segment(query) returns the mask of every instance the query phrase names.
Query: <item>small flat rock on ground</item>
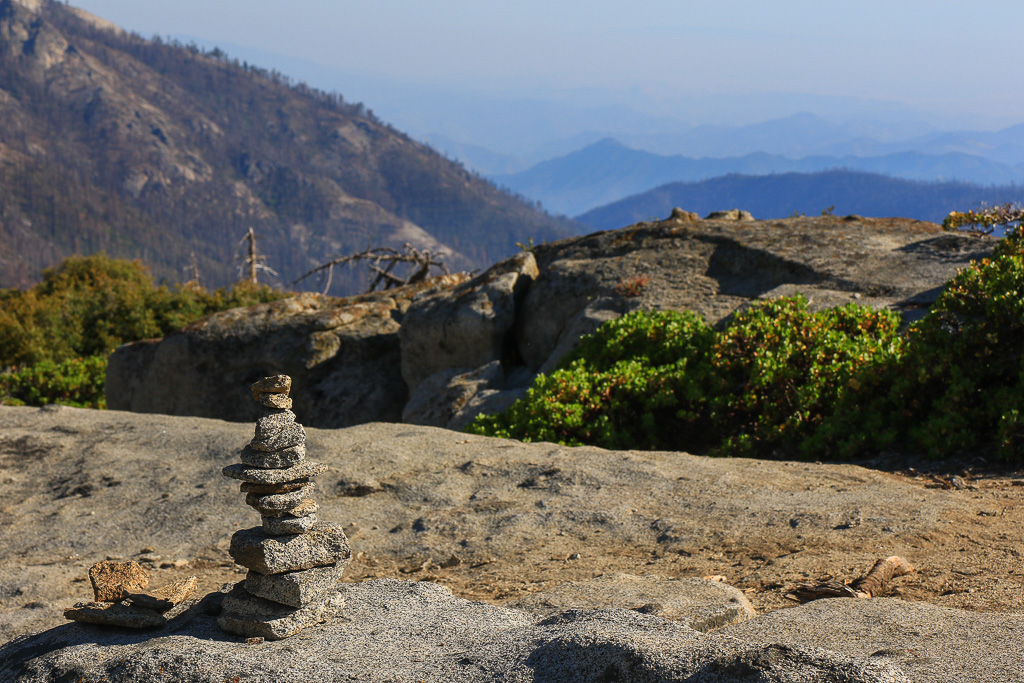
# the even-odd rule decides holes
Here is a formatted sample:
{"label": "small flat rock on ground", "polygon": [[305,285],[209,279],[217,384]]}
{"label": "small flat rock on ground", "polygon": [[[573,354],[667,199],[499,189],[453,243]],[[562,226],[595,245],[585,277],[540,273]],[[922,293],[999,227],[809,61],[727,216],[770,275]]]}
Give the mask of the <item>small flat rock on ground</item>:
{"label": "small flat rock on ground", "polygon": [[754,617],[755,612],[749,601],[741,591],[725,583],[699,578],[672,579],[655,576],[638,576],[622,573],[615,573],[576,583],[564,584],[554,588],[531,594],[513,603],[515,607],[538,613],[549,614],[572,608],[598,608],[623,607],[644,613],[675,620],[701,632],[708,632],[731,624],[744,622]]}
{"label": "small flat rock on ground", "polygon": [[184,683],[220,683],[236,679],[250,682],[311,683],[342,681],[590,682],[599,681],[718,683],[765,681],[828,681],[850,683],[910,683],[912,679],[886,659],[847,656],[819,648],[763,645],[697,632],[679,623],[627,610],[572,610],[547,619],[521,611],[460,599],[436,584],[383,579],[348,586],[338,594],[346,601],[336,617],[285,640],[247,644],[243,638],[226,634],[214,626],[215,617],[200,613],[182,626],[150,635],[72,624],[13,641],[0,648],[0,680],[22,683],[62,680],[102,680],[123,683],[163,678]]}
{"label": "small flat rock on ground", "polygon": [[93,587],[95,600],[99,602],[118,602],[129,592],[138,591],[147,587],[149,580],[147,572],[136,562],[132,561],[120,562],[103,560],[90,567],[89,577]]}

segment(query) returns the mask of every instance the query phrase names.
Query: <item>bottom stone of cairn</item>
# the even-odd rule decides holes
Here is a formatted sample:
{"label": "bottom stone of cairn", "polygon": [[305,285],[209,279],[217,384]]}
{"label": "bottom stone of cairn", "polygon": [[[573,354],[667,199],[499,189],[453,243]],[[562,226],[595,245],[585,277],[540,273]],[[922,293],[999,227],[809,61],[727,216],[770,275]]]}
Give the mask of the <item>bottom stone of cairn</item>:
{"label": "bottom stone of cairn", "polygon": [[295,634],[303,629],[330,619],[344,603],[344,598],[336,592],[328,600],[316,602],[301,608],[295,608],[277,603],[251,594],[239,583],[225,596],[222,605],[222,610],[217,622],[221,629],[247,638],[260,637],[269,640],[279,640]]}

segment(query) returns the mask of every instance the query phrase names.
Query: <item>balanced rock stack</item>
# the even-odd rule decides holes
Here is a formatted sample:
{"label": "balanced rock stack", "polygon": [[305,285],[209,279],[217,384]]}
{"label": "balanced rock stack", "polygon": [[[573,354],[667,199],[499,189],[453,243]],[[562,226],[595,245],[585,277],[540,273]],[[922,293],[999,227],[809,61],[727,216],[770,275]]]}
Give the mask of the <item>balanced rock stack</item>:
{"label": "balanced rock stack", "polygon": [[241,491],[246,494],[246,503],[262,514],[262,526],[237,531],[232,537],[229,551],[234,561],[249,570],[244,581],[238,583],[224,599],[218,623],[224,630],[247,637],[285,638],[308,626],[328,619],[341,604],[337,583],[350,558],[349,543],[340,525],[318,521],[316,514],[318,506],[312,497],[312,477],[325,471],[327,466],[305,461],[305,429],[295,421],[290,397],[291,379],[283,374],[265,378],[252,385],[253,396],[266,410],[257,423],[254,437],[241,453],[241,463],[223,468],[224,476],[242,481]]}

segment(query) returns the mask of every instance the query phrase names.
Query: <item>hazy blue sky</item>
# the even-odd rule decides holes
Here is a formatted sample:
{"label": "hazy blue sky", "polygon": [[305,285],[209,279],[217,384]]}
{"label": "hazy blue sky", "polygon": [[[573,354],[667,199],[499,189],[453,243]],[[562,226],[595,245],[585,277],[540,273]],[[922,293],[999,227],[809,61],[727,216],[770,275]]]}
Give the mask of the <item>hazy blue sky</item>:
{"label": "hazy blue sky", "polygon": [[310,61],[358,75],[446,88],[524,94],[555,91],[641,93],[653,102],[683,94],[695,96],[779,93],[867,98],[903,104],[982,127],[1024,122],[1024,70],[1018,52],[1020,26],[1024,26],[1024,3],[1019,0],[773,0],[670,1],[666,0],[521,0],[499,2],[483,0],[287,0],[71,0],[74,4],[138,33],[194,37],[203,43],[246,47]]}
{"label": "hazy blue sky", "polygon": [[1004,114],[1018,115],[1024,98],[1021,63],[1017,54],[1020,28],[1024,25],[1024,4],[1018,0],[966,2],[959,0],[732,0],[687,2],[678,0],[518,0],[511,2],[476,0],[359,0],[78,0],[72,3],[141,34],[188,34],[207,40],[252,46],[368,74],[442,83],[535,82],[556,85],[620,86],[647,83],[710,93],[759,90],[866,96],[958,108],[958,99],[976,99]]}

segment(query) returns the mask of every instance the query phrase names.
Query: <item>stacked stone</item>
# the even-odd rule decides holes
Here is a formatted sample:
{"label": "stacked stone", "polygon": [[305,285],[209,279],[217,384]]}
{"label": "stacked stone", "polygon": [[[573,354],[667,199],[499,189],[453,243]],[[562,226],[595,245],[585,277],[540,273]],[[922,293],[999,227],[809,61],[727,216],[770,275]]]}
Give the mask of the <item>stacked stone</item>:
{"label": "stacked stone", "polygon": [[290,397],[291,379],[283,374],[265,378],[252,385],[252,394],[265,410],[256,425],[255,436],[242,452],[241,463],[223,468],[224,476],[242,481],[241,492],[246,494],[246,502],[262,515],[262,526],[237,531],[232,538],[229,552],[235,562],[249,570],[246,577],[224,599],[218,623],[224,630],[248,637],[285,638],[308,626],[327,620],[342,603],[335,587],[351,557],[348,541],[340,525],[318,521],[311,478],[327,470],[325,465],[305,461],[305,430],[295,420]]}

